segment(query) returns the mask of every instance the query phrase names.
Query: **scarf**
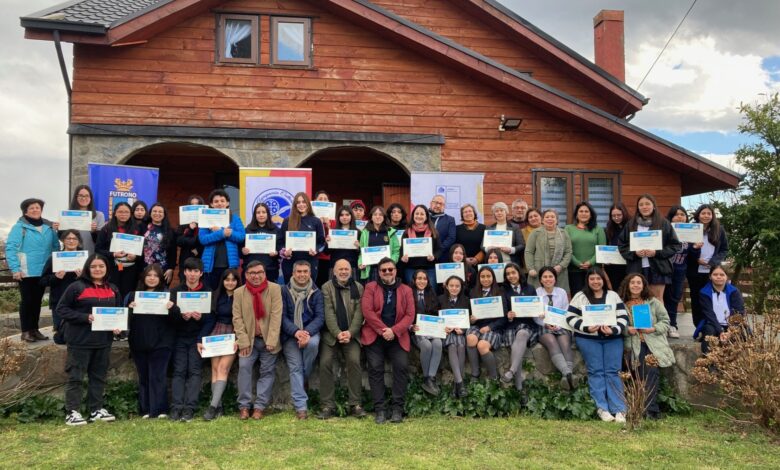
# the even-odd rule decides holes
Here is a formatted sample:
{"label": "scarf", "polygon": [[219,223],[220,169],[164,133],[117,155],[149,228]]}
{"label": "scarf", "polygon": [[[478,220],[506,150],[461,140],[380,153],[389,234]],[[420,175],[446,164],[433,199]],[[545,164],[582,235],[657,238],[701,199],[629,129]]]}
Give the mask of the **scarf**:
{"label": "scarf", "polygon": [[464,221],[463,224],[468,230],[474,230],[479,224],[480,223],[476,220],[475,219],[472,223],[468,223]]}
{"label": "scarf", "polygon": [[548,265],[553,266],[560,265],[561,261],[562,261],[565,244],[563,232],[562,230],[556,227],[555,232],[555,248],[550,261]]}
{"label": "scarf", "polygon": [[245,284],[247,291],[252,295],[254,315],[256,320],[260,320],[265,317],[266,313],[262,300],[262,296],[263,292],[267,289],[268,285],[268,280],[266,279],[258,286],[254,286],[250,283]]}
{"label": "scarf", "polygon": [[396,278],[395,282],[390,285],[386,284],[381,280],[377,281],[377,283],[383,290],[384,295],[385,299],[384,300],[386,304],[390,302],[395,291],[398,287],[400,283],[400,279]]}
{"label": "scarf", "polygon": [[23,214],[23,218],[27,221],[26,222],[35,227],[41,227],[43,224],[43,220],[42,218],[34,219],[29,217]]}
{"label": "scarf", "polygon": [[303,329],[303,313],[306,299],[310,294],[313,288],[313,283],[310,278],[306,285],[302,286],[303,287],[297,285],[292,280],[288,286],[289,290],[294,302],[294,323],[298,329]]}
{"label": "scarf", "polygon": [[636,219],[638,226],[651,227],[653,222],[652,218],[650,219],[646,219],[640,216]]}
{"label": "scarf", "polygon": [[349,323],[347,317],[346,305],[345,305],[342,292],[349,288],[350,299],[354,301],[360,298],[356,282],[350,278],[345,285],[340,284],[334,275],[332,282],[336,290],[336,315],[338,326],[341,331],[347,331],[349,328]]}
{"label": "scarf", "polygon": [[445,212],[439,213],[434,213],[430,211],[428,213],[430,218],[433,222],[434,227],[438,229],[437,225],[439,220],[446,214]]}
{"label": "scarf", "polygon": [[406,234],[407,238],[417,238],[417,232],[425,231],[422,238],[431,238],[432,234],[430,228],[428,224],[425,224],[419,227],[415,225],[409,226],[406,230]]}

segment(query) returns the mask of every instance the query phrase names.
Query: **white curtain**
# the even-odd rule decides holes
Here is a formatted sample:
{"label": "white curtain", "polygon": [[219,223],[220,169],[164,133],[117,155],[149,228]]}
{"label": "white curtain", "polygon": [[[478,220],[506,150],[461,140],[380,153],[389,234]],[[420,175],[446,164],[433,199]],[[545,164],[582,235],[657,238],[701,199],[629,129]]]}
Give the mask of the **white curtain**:
{"label": "white curtain", "polygon": [[225,43],[224,58],[233,58],[232,51],[233,46],[250,35],[252,30],[251,22],[245,21],[235,21],[227,20],[225,28]]}
{"label": "white curtain", "polygon": [[279,33],[279,44],[284,45],[287,49],[286,53],[293,54],[289,57],[279,57],[286,60],[303,60],[305,56],[304,49],[304,27],[302,24],[292,23],[278,23]]}

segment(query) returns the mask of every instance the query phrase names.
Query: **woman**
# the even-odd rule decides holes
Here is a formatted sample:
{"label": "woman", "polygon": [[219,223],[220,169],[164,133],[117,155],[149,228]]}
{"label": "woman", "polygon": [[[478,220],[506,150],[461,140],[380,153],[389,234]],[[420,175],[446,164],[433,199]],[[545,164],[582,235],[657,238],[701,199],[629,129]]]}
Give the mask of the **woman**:
{"label": "woman", "polygon": [[[464,398],[467,394],[463,381],[463,377],[465,373],[466,349],[466,330],[459,328],[452,328],[446,327],[445,331],[447,335],[443,346],[447,348],[449,362],[454,380],[453,396],[456,398]],[[439,309],[463,309],[468,310],[470,306],[469,300],[466,294],[466,285],[463,280],[456,276],[451,276],[444,282],[445,293],[438,297]]]}
{"label": "woman", "polygon": [[531,208],[527,210],[526,219],[527,225],[521,230],[526,246],[528,242],[531,232],[537,228],[541,227],[542,223],[542,214],[537,208]]}
{"label": "woman", "polygon": [[[624,300],[629,316],[630,325],[625,333],[624,346],[630,353],[631,368],[638,371],[645,383],[646,396],[645,405],[645,415],[651,419],[659,419],[661,415],[657,400],[659,385],[659,367],[669,367],[674,364],[675,360],[673,352],[669,346],[666,337],[669,326],[669,318],[663,304],[651,294],[647,281],[642,274],[632,273],[627,276],[620,288],[619,295]],[[647,305],[649,308],[652,327],[648,328],[636,328],[634,320],[634,308],[640,305]],[[652,354],[657,359],[657,366],[648,366],[646,360],[647,354]]]}
{"label": "woman", "polygon": [[[619,375],[621,368],[623,349],[622,336],[626,329],[628,318],[623,302],[616,292],[606,289],[606,276],[600,268],[594,266],[588,269],[586,286],[571,299],[566,319],[574,333],[576,344],[582,355],[587,368],[590,394],[596,405],[599,418],[605,421],[625,422],[626,406],[623,393],[623,385]],[[585,313],[589,305],[610,305],[615,312],[616,325],[601,324],[585,326]]]}
{"label": "woman", "polygon": [[90,231],[79,231],[82,242],[82,250],[86,250],[90,254],[94,253],[98,230],[100,230],[105,224],[105,217],[103,213],[95,210],[93,193],[91,189],[88,185],[80,185],[75,188],[68,210],[90,211],[92,214],[92,222]]}
{"label": "woman", "polygon": [[[427,279],[435,279],[435,261],[441,256],[441,247],[440,238],[438,233],[429,217],[429,213],[427,207],[423,205],[416,205],[412,212],[412,221],[409,227],[404,230],[401,241],[401,260],[405,265],[404,279],[407,284],[411,283],[413,273],[418,270],[425,270],[427,274]],[[431,244],[432,254],[425,257],[410,257],[404,252],[403,245],[403,239],[414,239],[416,238],[431,238]]]}
{"label": "woman", "polygon": [[477,265],[483,262],[485,254],[482,250],[482,244],[484,236],[485,226],[478,222],[477,212],[473,205],[467,204],[460,208],[462,224],[456,226],[456,243],[463,245],[466,253],[466,264],[476,269]]}
{"label": "woman", "polygon": [[[52,316],[54,333],[53,338],[55,344],[61,345],[65,344],[61,326],[61,319],[56,309],[58,303],[62,295],[69,285],[76,281],[81,273],[82,269],[77,269],[71,272],[60,271],[53,273],[53,254],[47,261],[43,269],[40,284],[42,288],[50,287],[49,304],[52,310]],[[79,231],[72,229],[61,231],[60,241],[64,247],[64,251],[77,251],[82,249],[82,239]]]}
{"label": "woman", "polygon": [[[264,202],[260,202],[254,205],[253,212],[254,216],[245,229],[246,235],[255,234],[265,234],[276,235],[278,245],[279,229],[272,221],[269,207]],[[242,250],[243,265],[245,266],[250,262],[256,260],[261,262],[265,269],[267,278],[271,282],[278,282],[279,272],[279,254],[275,248],[268,253],[250,253],[250,249],[244,246]]]}
{"label": "woman", "polygon": [[484,266],[478,270],[478,284],[472,290],[470,298],[475,299],[487,297],[500,297],[503,309],[504,316],[498,318],[478,319],[473,315],[469,315],[471,326],[467,332],[466,342],[472,378],[477,380],[480,375],[480,358],[487,368],[490,380],[498,380],[497,363],[493,351],[501,346],[503,334],[502,328],[505,323],[505,317],[507,310],[502,290],[498,284],[493,270],[489,267]]}
{"label": "woman", "polygon": [[[121,299],[118,289],[108,282],[109,264],[107,258],[97,253],[88,257],[79,279],[66,289],[57,307],[58,313],[63,321],[63,328],[67,347],[66,368],[68,378],[65,389],[65,407],[67,414],[65,423],[72,426],[83,425],[88,422],[80,415],[83,377],[86,372],[88,376],[88,405],[90,412],[89,421],[114,421],[115,417],[104,408],[104,393],[112,343],[112,331],[92,331],[91,324],[94,320],[93,307],[121,307]],[[113,335],[118,335],[122,330],[113,330]]]}
{"label": "woman", "polygon": [[[133,310],[137,307],[136,298],[137,292],[130,292],[124,300],[124,305],[130,308],[129,331],[129,347],[136,366],[138,377],[139,415],[143,418],[167,418],[168,408],[168,386],[167,373],[175,336],[172,325],[173,318],[168,311],[175,305],[168,295],[165,315],[137,313]],[[164,270],[159,264],[153,263],[143,269],[137,290],[141,292],[167,292],[164,280]]]}
{"label": "woman", "polygon": [[138,281],[139,263],[143,260],[137,259],[136,255],[122,251],[110,252],[111,241],[114,233],[121,233],[135,235],[141,235],[139,228],[132,218],[131,206],[125,202],[119,202],[114,207],[111,219],[99,232],[96,247],[96,252],[113,261],[110,267],[109,278],[110,282],[118,288],[122,299],[135,288]]}
{"label": "woman", "polygon": [[169,286],[173,279],[173,274],[176,267],[177,252],[175,234],[169,223],[166,209],[158,202],[151,206],[149,213],[149,222],[145,225],[143,254],[144,253],[144,265],[159,264],[163,272],[164,285]]}
{"label": "woman", "polygon": [[[680,338],[677,326],[677,314],[678,306],[682,299],[684,292],[684,287],[687,270],[687,261],[690,245],[686,242],[681,242],[680,247],[671,259],[673,267],[670,284],[664,291],[663,303],[670,319],[670,326],[668,330],[668,336],[671,338]],[[684,223],[688,222],[688,215],[686,209],[679,205],[675,205],[670,208],[667,215],[667,219],[671,223]]]}
{"label": "woman", "polygon": [[141,226],[145,226],[148,221],[148,208],[145,202],[140,200],[136,200],[131,207],[132,217],[135,225]]}
{"label": "woman", "polygon": [[694,326],[697,327],[705,319],[699,302],[699,292],[708,281],[711,268],[720,265],[726,258],[728,254],[728,240],[724,229],[717,218],[713,206],[704,203],[697,209],[693,215],[694,222],[703,224],[704,232],[703,242],[694,244],[688,249],[687,276],[691,299],[691,307]]}
{"label": "woman", "polygon": [[554,210],[548,209],[543,212],[543,226],[532,231],[527,243],[525,253],[525,261],[528,272],[528,283],[535,287],[540,287],[539,270],[544,266],[552,266],[557,274],[556,286],[565,289],[568,295],[569,286],[567,269],[571,259],[572,251],[571,241],[565,230],[558,228],[558,216]]}
{"label": "woman", "polygon": [[572,250],[571,262],[568,267],[569,291],[575,293],[580,291],[584,287],[586,271],[592,266],[596,264],[596,245],[606,245],[606,236],[603,229],[597,225],[597,214],[589,202],[584,201],[576,205],[573,214],[574,224],[568,224],[564,229],[571,240]]}
{"label": "woman", "polygon": [[[336,262],[341,259],[347,260],[352,268],[352,277],[356,279],[357,273],[357,265],[360,243],[356,237],[354,245],[355,249],[328,249],[331,256],[331,266],[335,266]],[[335,228],[339,230],[357,230],[355,223],[354,215],[348,205],[344,205],[338,210],[337,217],[337,223]],[[330,243],[330,236],[326,236],[326,242]],[[331,268],[331,278],[333,275]]]}
{"label": "woman", "polygon": [[495,264],[502,263],[502,252],[497,248],[493,248],[487,251],[486,259],[484,264]]}
{"label": "woman", "polygon": [[[360,232],[360,248],[388,245],[390,252],[390,258],[395,262],[399,260],[400,247],[400,243],[396,235],[396,231],[387,225],[385,211],[381,206],[374,206],[369,213],[370,219],[365,228]],[[377,265],[365,265],[362,260],[362,252],[358,259],[358,268],[360,271],[360,280],[364,283],[370,282],[378,279],[377,270]]]}
{"label": "woman", "polygon": [[401,204],[397,203],[393,203],[388,206],[387,210],[388,218],[388,226],[392,227],[397,231],[402,231],[406,229],[408,225],[408,219],[407,212]]}
{"label": "woman", "polygon": [[710,274],[710,280],[701,290],[699,294],[699,303],[704,320],[702,325],[696,331],[693,337],[697,337],[700,330],[702,334],[702,353],[706,355],[710,349],[706,339],[709,336],[717,337],[723,342],[728,340],[729,332],[728,318],[733,314],[745,315],[744,301],[741,293],[729,280],[724,268],[720,265],[712,268]]}
{"label": "woman", "polygon": [[[318,269],[316,275],[313,279],[318,287],[320,287],[330,279],[331,263],[331,255],[327,249],[323,249],[317,256],[318,262]],[[335,228],[337,221],[329,219],[328,217],[321,217],[320,219],[322,223],[324,236],[327,240],[330,228]],[[320,190],[315,193],[314,198],[315,201],[326,202],[330,202],[328,193],[324,190]]]}
{"label": "woman", "polygon": [[[277,240],[277,248],[282,260],[281,264],[285,285],[289,283],[292,273],[292,265],[299,260],[304,260],[310,263],[312,279],[316,279],[318,272],[318,262],[317,255],[325,249],[325,235],[322,222],[314,215],[308,195],[303,192],[298,192],[293,199],[294,203],[289,216],[283,222]],[[307,232],[315,232],[315,246],[307,251],[296,251],[286,248],[286,236],[288,231]]]}
{"label": "woman", "polygon": [[[202,259],[203,269],[203,281],[208,290],[214,290],[218,287],[222,272],[228,269],[237,269],[240,264],[240,247],[245,241],[244,226],[238,214],[229,210],[229,225],[225,227],[199,227],[198,238],[203,247]],[[208,203],[211,208],[218,209],[230,209],[230,198],[227,192],[222,189],[215,189],[208,195]]]}
{"label": "woman", "polygon": [[[570,333],[567,329],[545,323],[541,318],[543,330],[539,341],[548,351],[552,363],[561,373],[570,391],[574,389],[573,371],[574,361]],[[568,296],[565,290],[556,286],[557,280],[557,273],[552,266],[544,266],[539,271],[541,286],[536,289],[536,293],[546,305],[563,310],[568,310],[569,302]]]}
{"label": "woman", "polygon": [[[198,236],[198,225],[196,221],[187,224],[180,224],[176,231],[176,244],[180,249],[178,261],[179,271],[179,279],[182,284],[184,281],[184,275],[182,267],[185,260],[191,257],[201,258],[203,247],[200,243]],[[187,205],[205,205],[204,199],[198,195],[190,195],[187,199]]]}
{"label": "woman", "polygon": [[6,245],[6,259],[14,281],[18,281],[21,297],[19,308],[20,324],[22,332],[21,337],[22,341],[31,342],[49,339],[39,331],[39,323],[42,300],[45,289],[40,283],[42,272],[45,264],[52,252],[59,249],[59,241],[56,234],[59,224],[42,218],[42,211],[45,203],[42,199],[31,198],[23,200],[20,206],[22,215],[10,230]]}
{"label": "woman", "polygon": [[[619,202],[612,205],[609,212],[610,216],[606,228],[605,232],[607,244],[613,246],[618,246],[620,234],[631,216],[623,202]],[[621,285],[626,273],[626,266],[623,264],[608,264],[603,266],[608,277],[613,290]]]}
{"label": "woman", "polygon": [[504,345],[510,348],[510,368],[501,376],[501,381],[508,384],[514,382],[516,390],[522,390],[524,378],[521,370],[524,357],[527,349],[535,345],[539,337],[540,327],[534,318],[516,318],[516,313],[511,310],[511,298],[517,296],[536,296],[536,290],[528,284],[522,284],[521,268],[515,263],[510,263],[505,266],[503,288],[504,302],[508,307],[504,330]]}
{"label": "woman", "polygon": [[465,278],[464,295],[472,288],[476,285],[476,280],[477,276],[476,267],[468,264],[466,261],[465,253],[465,249],[462,244],[456,243],[450,248],[449,257],[449,262],[459,263],[463,263]]}
{"label": "woman", "polygon": [[[412,337],[413,342],[420,350],[420,358],[423,376],[422,390],[434,396],[439,395],[440,390],[436,382],[436,378],[442,355],[442,339],[418,335],[419,326],[413,324],[412,329],[415,333]],[[409,284],[412,289],[415,302],[415,315],[431,315],[438,316],[438,301],[425,269],[418,269],[413,274],[412,280]]]}
{"label": "woman", "polygon": [[[206,315],[203,324],[197,346],[199,355],[203,353],[203,337],[230,334],[234,332],[232,321],[233,317],[233,294],[240,285],[240,275],[237,269],[229,269],[224,271],[220,280],[219,286],[212,296],[212,315]],[[224,355],[211,358],[211,386],[212,394],[210,404],[203,416],[203,420],[210,421],[223,415],[222,396],[227,385],[228,376],[237,350],[237,343],[235,343],[233,354]]]}
{"label": "woman", "polygon": [[524,252],[525,244],[522,234],[518,226],[512,221],[508,219],[509,208],[504,202],[495,202],[491,208],[495,223],[486,227],[486,230],[510,231],[512,234],[511,246],[507,247],[494,247],[492,246],[484,247],[488,250],[495,248],[499,250],[501,254],[501,262],[507,263],[511,261],[517,263],[518,265],[522,263],[522,256]]}

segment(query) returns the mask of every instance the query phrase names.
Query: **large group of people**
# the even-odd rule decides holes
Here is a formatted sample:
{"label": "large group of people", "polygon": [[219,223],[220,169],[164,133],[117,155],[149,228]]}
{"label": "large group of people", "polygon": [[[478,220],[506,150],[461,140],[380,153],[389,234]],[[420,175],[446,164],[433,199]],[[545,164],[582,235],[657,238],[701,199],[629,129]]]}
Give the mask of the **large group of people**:
{"label": "large group of people", "polygon": [[[651,353],[662,368],[675,362],[666,337],[678,338],[677,311],[686,278],[690,287],[696,334],[727,339],[728,316],[745,311],[742,298],[720,265],[728,253],[727,237],[712,206],[702,205],[690,219],[684,208],[674,205],[664,219],[652,195],[639,196],[633,215],[621,202],[610,207],[606,229],[598,224],[598,213],[587,200],[576,205],[569,224],[562,228],[556,210],[531,208],[523,199],[492,204],[492,225],[480,223],[477,208],[468,203],[460,208],[460,223],[444,212],[446,201],[441,194],[407,212],[400,204],[369,208],[360,199],[337,209],[335,220],[316,217],[307,193],[295,194],[290,215],[277,228],[265,203],[256,204],[246,227],[236,212],[231,212],[227,226],[201,227],[195,222],[173,227],[163,204],[116,203],[108,221],[95,209],[91,188],[77,186],[69,209],[92,212],[91,230],[59,230],[59,224],[42,218],[44,201],[30,198],[21,203],[22,216],[12,228],[7,243],[7,263],[20,285],[22,341],[47,340],[38,327],[43,291],[49,287],[56,343],[67,346],[66,424],[115,419],[102,404],[112,342],[126,336],[138,373],[140,416],[189,421],[196,415],[202,381],[204,338],[235,334],[233,352],[211,358],[211,401],[202,415],[207,421],[222,416],[222,396],[237,353],[239,419],[262,419],[270,405],[279,355],[288,365],[292,404],[299,419],[308,418],[308,382],[318,360],[323,420],[335,416],[336,359],[343,356],[351,415],[366,416],[361,400],[364,353],[376,423],[402,421],[412,345],[419,349],[423,389],[434,396],[442,392],[437,379],[445,352],[454,381],[453,396],[461,399],[467,395],[466,380],[485,376],[521,390],[524,379],[522,364],[527,349],[541,342],[562,377],[562,387],[575,388],[573,342],[584,358],[589,389],[602,420],[624,422],[626,409],[620,375],[625,350],[650,387],[647,416],[658,417],[658,371],[644,362]],[[416,321],[418,315],[438,316],[450,308],[468,312],[468,327],[445,327],[443,337],[425,335]],[[127,307],[128,328],[93,332],[94,307]],[[81,270],[53,272],[52,252],[85,250],[89,254]],[[166,314],[133,313],[142,292],[168,292]],[[185,311],[177,305],[177,293],[211,292],[210,311]],[[671,224],[691,220],[705,226],[702,243],[680,243]],[[517,315],[512,298],[518,296],[541,298],[547,313],[533,317]],[[143,255],[111,250],[115,233],[143,236]],[[662,249],[631,250],[631,233],[659,230]],[[189,196],[184,205],[204,204],[216,209],[230,209],[230,197],[218,188],[205,198]],[[246,234],[275,234],[277,246],[260,254],[245,245]],[[486,318],[475,315],[473,300],[498,298],[503,315]],[[302,251],[286,246],[287,232],[313,232],[314,248]],[[615,245],[626,264],[598,264],[596,246]],[[355,230],[354,246],[329,249],[332,231]],[[614,313],[614,321],[591,325],[587,313],[600,308]],[[429,239],[429,254],[407,251],[407,240]],[[88,375],[88,419],[81,416],[82,379]],[[462,273],[438,277],[437,264],[459,265]],[[495,353],[502,348],[509,350],[509,367],[501,372]],[[509,241],[499,246],[487,245],[487,234],[504,233]],[[385,362],[391,365],[392,386],[389,402],[385,392]],[[387,255],[377,262],[364,255],[371,247],[381,247]],[[635,316],[649,312],[650,321],[635,327]],[[562,314],[563,323],[550,321],[553,310]],[[320,190],[314,200],[328,201],[328,194]],[[169,395],[168,368],[172,374]]]}

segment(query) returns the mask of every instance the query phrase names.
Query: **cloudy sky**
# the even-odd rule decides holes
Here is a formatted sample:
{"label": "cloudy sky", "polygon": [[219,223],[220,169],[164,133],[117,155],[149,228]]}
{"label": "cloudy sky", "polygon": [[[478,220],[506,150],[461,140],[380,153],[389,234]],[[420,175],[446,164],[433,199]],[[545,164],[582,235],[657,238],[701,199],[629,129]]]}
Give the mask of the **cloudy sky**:
{"label": "cloudy sky", "polygon": [[[777,33],[777,21],[780,16],[780,0],[752,0],[746,3],[727,0],[703,0],[698,2],[671,44],[640,89],[651,101],[632,122],[687,148],[728,166],[734,150],[747,139],[734,132],[741,119],[737,111],[740,102],[753,102],[768,92],[780,90],[780,37]],[[48,201],[46,213],[53,213],[67,204],[67,113],[66,96],[53,44],[49,42],[24,40],[18,18],[55,4],[57,0],[3,0],[4,13],[0,19],[0,132],[4,202],[0,207],[0,234],[18,215],[18,202],[25,197],[36,195]],[[592,18],[600,9],[621,9],[625,11],[627,83],[635,89],[691,3],[687,0],[501,0],[505,5],[587,58],[593,60]],[[66,44],[65,51],[69,63],[72,49]]]}

